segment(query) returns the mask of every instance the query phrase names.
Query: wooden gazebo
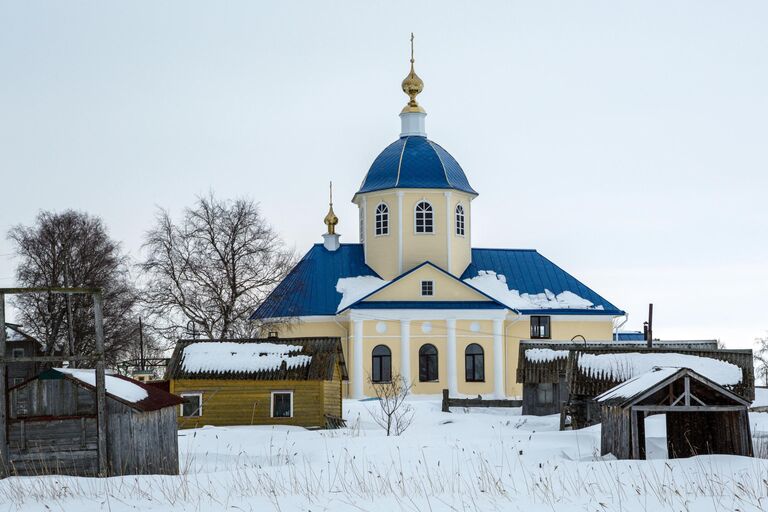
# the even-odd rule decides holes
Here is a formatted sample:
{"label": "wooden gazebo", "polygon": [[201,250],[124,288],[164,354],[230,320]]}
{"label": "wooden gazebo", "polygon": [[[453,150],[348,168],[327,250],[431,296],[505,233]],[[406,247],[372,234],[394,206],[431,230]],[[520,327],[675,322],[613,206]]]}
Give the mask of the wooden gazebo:
{"label": "wooden gazebo", "polygon": [[601,408],[602,418],[601,451],[603,455],[611,453],[619,459],[646,459],[644,419],[647,415],[666,413],[667,446],[669,458],[680,458],[706,454],[727,454],[753,456],[753,450],[748,415],[749,401],[715,382],[688,368],[659,367],[629,380],[607,391],[595,399]]}

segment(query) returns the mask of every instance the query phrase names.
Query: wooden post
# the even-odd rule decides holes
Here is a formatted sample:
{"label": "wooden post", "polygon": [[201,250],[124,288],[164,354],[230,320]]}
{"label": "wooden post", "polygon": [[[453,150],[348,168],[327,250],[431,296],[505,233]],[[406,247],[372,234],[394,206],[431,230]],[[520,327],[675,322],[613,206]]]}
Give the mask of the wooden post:
{"label": "wooden post", "polygon": [[449,390],[447,389],[443,389],[442,392],[442,412],[450,412],[449,405]]}
{"label": "wooden post", "polygon": [[653,306],[652,302],[649,306],[648,320],[647,337],[647,345],[650,349],[653,345]]}
{"label": "wooden post", "polygon": [[108,476],[107,453],[107,440],[105,378],[105,367],[104,354],[105,356],[103,325],[102,294],[99,292],[93,294],[97,361],[95,371],[95,376],[97,407],[97,446],[98,468],[99,476],[104,477]]}
{"label": "wooden post", "polygon": [[631,423],[630,431],[631,447],[630,454],[631,452],[631,459],[641,459],[640,454],[640,448],[639,429],[637,413],[634,409],[630,407],[629,411]]}
{"label": "wooden post", "polygon": [[9,465],[8,456],[7,423],[7,368],[5,360],[6,350],[5,304],[5,295],[0,293],[0,350],[3,350],[0,354],[0,453],[0,478],[4,478],[8,476]]}

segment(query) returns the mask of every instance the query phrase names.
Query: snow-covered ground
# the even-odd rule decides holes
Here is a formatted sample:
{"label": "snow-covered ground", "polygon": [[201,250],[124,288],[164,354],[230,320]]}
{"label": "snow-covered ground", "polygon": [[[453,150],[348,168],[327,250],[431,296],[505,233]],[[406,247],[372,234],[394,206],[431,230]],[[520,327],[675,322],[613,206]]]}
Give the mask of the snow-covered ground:
{"label": "snow-covered ground", "polygon": [[[680,460],[665,460],[663,416],[647,419],[649,461],[602,460],[599,455],[599,426],[578,431],[558,432],[558,417],[521,416],[519,409],[458,409],[442,414],[437,398],[411,399],[415,412],[414,424],[403,436],[386,438],[365,409],[378,407],[374,401],[344,401],[349,428],[332,431],[310,431],[289,427],[212,427],[183,431],[178,435],[183,475],[100,479],[57,477],[10,478],[0,483],[0,510],[131,511],[359,511],[518,510],[528,512],[560,510],[607,511],[747,511],[768,510],[768,460],[728,456],[703,456]],[[768,412],[751,415],[753,433],[758,439],[768,435]]]}

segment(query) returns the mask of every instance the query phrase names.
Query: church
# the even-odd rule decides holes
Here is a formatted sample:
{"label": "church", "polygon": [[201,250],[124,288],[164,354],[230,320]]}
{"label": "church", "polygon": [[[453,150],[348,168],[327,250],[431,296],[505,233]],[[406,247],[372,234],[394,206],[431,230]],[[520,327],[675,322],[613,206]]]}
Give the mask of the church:
{"label": "church", "polygon": [[413,385],[413,394],[436,394],[447,388],[451,396],[482,395],[500,398],[521,396],[521,386],[515,382],[519,342],[527,339],[568,340],[612,340],[624,312],[535,250],[472,248],[472,203],[478,196],[461,166],[442,146],[427,138],[425,124],[426,112],[415,99],[425,86],[415,71],[412,48],[410,72],[401,84],[409,100],[400,114],[401,128],[399,139],[387,146],[374,160],[352,200],[359,208],[359,243],[341,243],[335,228],[338,221],[331,202],[322,243],[315,244],[257,309],[250,318],[274,325],[272,335],[299,337],[339,336],[350,376],[345,395],[355,399],[374,395],[372,387],[399,374]]}

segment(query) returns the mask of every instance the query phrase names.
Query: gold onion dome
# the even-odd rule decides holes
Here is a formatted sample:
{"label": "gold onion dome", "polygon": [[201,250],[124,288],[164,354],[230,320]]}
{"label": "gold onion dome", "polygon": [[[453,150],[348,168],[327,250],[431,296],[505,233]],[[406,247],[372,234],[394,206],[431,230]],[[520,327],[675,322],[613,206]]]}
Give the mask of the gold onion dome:
{"label": "gold onion dome", "polygon": [[335,228],[339,221],[338,217],[334,214],[332,203],[332,182],[330,188],[330,193],[329,210],[327,214],[324,219],[324,222],[328,229],[328,234],[335,234]]}
{"label": "gold onion dome", "polygon": [[403,109],[402,112],[416,112],[425,113],[424,109],[420,106],[416,100],[416,96],[422,92],[424,87],[424,84],[422,80],[416,73],[414,69],[414,53],[413,44],[414,36],[412,32],[411,37],[411,60],[410,58],[411,67],[410,72],[402,82],[402,89],[405,94],[409,96],[410,100]]}

